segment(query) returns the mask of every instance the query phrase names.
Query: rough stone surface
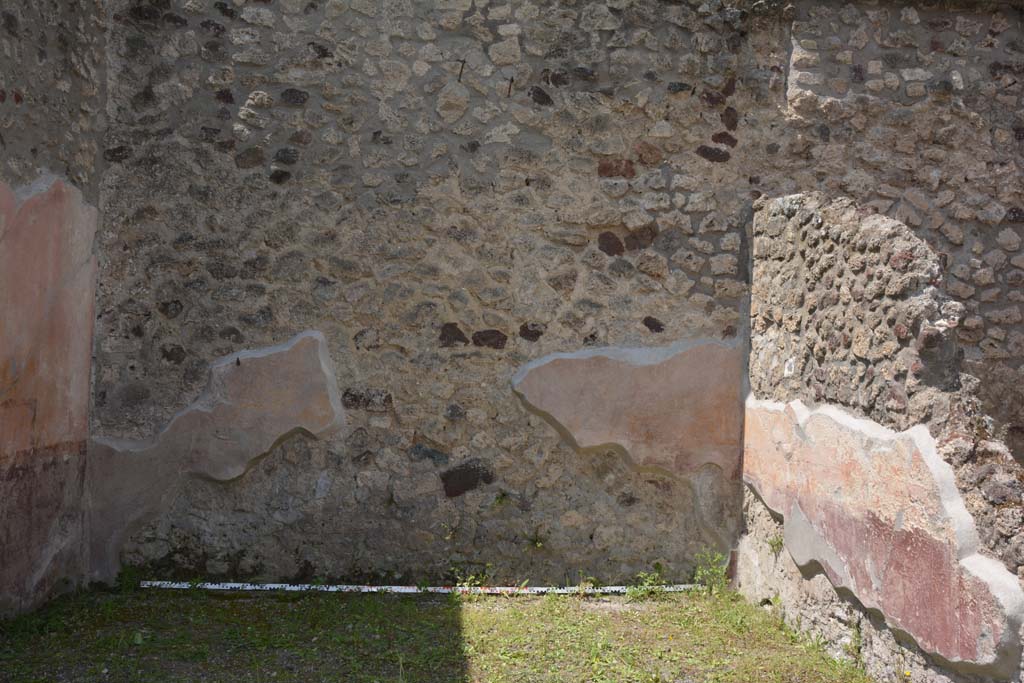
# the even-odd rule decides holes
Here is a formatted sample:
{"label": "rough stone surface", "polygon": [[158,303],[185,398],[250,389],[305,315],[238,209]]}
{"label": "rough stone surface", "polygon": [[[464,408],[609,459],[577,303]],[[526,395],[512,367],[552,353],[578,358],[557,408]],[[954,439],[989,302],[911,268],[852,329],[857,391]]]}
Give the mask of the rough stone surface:
{"label": "rough stone surface", "polygon": [[0,605],[0,614],[32,607],[58,589],[73,587],[82,570],[82,493],[87,439],[94,293],[97,266],[93,248],[98,212],[85,202],[79,190],[51,176],[17,192],[0,182],[0,451]]}
{"label": "rough stone surface", "polygon": [[725,550],[733,545],[738,517],[740,471],[742,447],[742,397],[744,353],[739,346],[697,340],[660,348],[591,350],[542,358],[522,368],[512,381],[516,392],[530,409],[547,419],[584,458],[591,452],[619,448],[631,466],[643,470],[666,473],[688,484],[694,491],[695,508],[693,514],[707,544]]}
{"label": "rough stone surface", "polygon": [[880,611],[888,625],[909,635],[923,651],[939,656],[954,667],[1007,677],[1017,669],[1021,655],[1018,631],[1024,617],[1024,594],[1017,579],[1002,563],[979,554],[978,532],[956,487],[952,467],[939,457],[934,440],[922,424],[900,434],[835,408],[820,407],[810,411],[801,403],[780,404],[748,400],[744,432],[744,479],[769,509],[785,518],[784,535],[785,547],[799,567],[820,567],[836,588],[849,590],[864,608]]}
{"label": "rough stone surface", "polygon": [[[986,620],[1001,618],[981,596],[970,573],[992,576],[986,566],[1018,573],[1020,501],[1013,493],[1021,471],[1003,444],[993,439],[991,419],[984,416],[976,379],[964,372],[958,331],[969,323],[963,305],[941,294],[941,259],[903,223],[873,215],[850,200],[811,195],[786,197],[759,204],[754,220],[749,378],[753,395],[759,399],[833,404],[854,415],[871,419],[889,438],[847,438],[819,420],[799,431],[796,416],[769,430],[757,412],[748,411],[747,475],[770,509],[787,516],[785,533],[767,520],[762,502],[749,498],[745,506],[746,535],[740,544],[739,574],[742,590],[758,601],[777,593],[788,620],[827,638],[837,652],[866,637],[872,646],[854,654],[879,678],[908,671],[925,681],[961,681],[983,668],[1004,677],[1020,665],[1014,612],[998,635]],[[953,487],[941,490],[941,504],[963,507],[966,527],[978,530],[949,540],[948,512],[935,507],[935,489],[919,471],[921,446],[895,447],[890,435],[907,430],[929,432],[939,463],[927,468],[953,477]],[[787,561],[768,560],[763,549],[776,539],[785,543]],[[842,593],[806,577],[820,567]],[[921,580],[954,588],[915,591]],[[815,428],[824,447],[808,448]],[[785,464],[787,456],[806,468]],[[852,595],[849,605],[835,607]]]}
{"label": "rough stone surface", "polygon": [[[560,580],[584,566],[604,580],[625,580],[657,559],[686,555],[660,529],[685,508],[641,478],[608,479],[511,397],[506,380],[523,364],[552,353],[602,346],[637,347],[661,337],[743,337],[750,219],[755,198],[811,190],[850,195],[876,212],[902,219],[947,255],[948,281],[977,321],[963,346],[978,363],[1014,383],[1020,324],[996,323],[989,312],[1009,309],[1015,256],[996,241],[1024,201],[1013,173],[1020,163],[1013,47],[1021,34],[1019,12],[975,7],[920,7],[912,24],[895,7],[806,2],[711,4],[594,1],[561,6],[394,3],[385,11],[356,12],[343,2],[253,4],[247,20],[203,3],[170,2],[155,22],[128,0],[105,3],[108,129],[102,147],[113,155],[102,178],[105,214],[92,422],[96,433],[149,434],[200,389],[210,359],[312,328],[325,330],[334,360],[354,395],[391,397],[352,410],[352,435],[316,442],[295,437],[239,481],[220,487],[191,486],[183,502],[139,536],[135,558],[181,569],[239,567],[271,578],[309,571],[350,576],[444,574],[454,564],[489,563],[506,579]],[[448,499],[433,461],[407,455],[419,443],[450,455],[449,467],[476,457],[493,471],[495,482]],[[590,523],[562,524],[574,511],[587,519],[616,519],[616,530],[603,537]],[[1011,423],[1014,406],[1000,401],[996,431]],[[222,526],[220,535],[192,525],[196,514]],[[903,82],[902,70],[932,73],[932,80]],[[979,23],[977,32],[959,33],[956,19]],[[466,411],[460,421],[447,418],[452,403]],[[309,449],[308,470],[291,462]]]}
{"label": "rough stone surface", "polygon": [[[956,403],[954,429],[939,441],[987,548],[1015,571],[1024,565],[1022,487],[1009,450],[1024,447],[1022,294],[1024,210],[1020,3],[668,2],[633,0],[498,4],[479,2],[211,2],[199,0],[13,0],[0,26],[0,179],[22,183],[47,166],[72,178],[102,210],[91,433],[147,437],[202,392],[210,360],[316,328],[326,332],[351,428],[322,440],[294,433],[237,480],[196,479],[128,544],[128,560],[165,573],[421,580],[490,564],[497,580],[572,583],[581,569],[605,581],[625,581],[660,559],[675,579],[686,580],[694,546],[685,536],[694,505],[690,488],[625,467],[620,452],[581,456],[514,397],[507,380],[524,364],[554,353],[692,337],[744,339],[751,219],[757,199],[811,191],[852,197],[863,210],[899,221],[935,251],[936,286],[963,305],[958,326],[932,331],[946,313],[889,321],[907,274],[893,264],[868,262],[860,280],[839,273],[825,248],[809,244],[818,294],[834,291],[850,315],[824,320],[804,342],[816,361],[793,368],[807,393],[783,382],[778,399],[825,397],[899,431],[921,421],[938,426],[947,414],[937,391],[959,383],[980,399]],[[471,461],[494,477],[450,499],[441,474]],[[802,347],[794,343],[763,382],[774,382]],[[954,372],[946,353],[966,356]]]}
{"label": "rough stone surface", "polygon": [[323,334],[307,331],[280,346],[232,354],[213,363],[206,391],[152,439],[141,441],[94,438],[90,444],[87,477],[91,580],[111,581],[119,571],[122,546],[131,533],[169,507],[188,479],[199,477],[215,481],[227,481],[238,478],[280,441],[298,431],[317,437],[328,436],[344,427],[344,413]]}
{"label": "rough stone surface", "polygon": [[99,146],[105,121],[103,117],[105,55],[104,24],[106,20],[104,3],[99,0],[12,0],[3,4],[0,17],[0,181],[15,186],[33,183],[43,170],[62,174],[82,190],[87,201],[96,206],[100,172],[104,160],[118,161],[124,150],[100,150]]}

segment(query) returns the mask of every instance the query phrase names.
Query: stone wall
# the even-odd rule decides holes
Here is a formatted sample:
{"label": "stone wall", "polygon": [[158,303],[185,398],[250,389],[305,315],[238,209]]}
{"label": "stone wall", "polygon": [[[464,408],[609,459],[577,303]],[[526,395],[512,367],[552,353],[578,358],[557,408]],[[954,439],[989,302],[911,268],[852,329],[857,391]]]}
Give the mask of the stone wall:
{"label": "stone wall", "polygon": [[104,127],[102,105],[105,98],[104,53],[105,23],[103,4],[100,0],[7,0],[0,9],[0,179],[12,186],[30,185],[45,171],[66,177],[83,190],[88,201],[95,204],[102,161],[98,154],[98,137]]}
{"label": "stone wall", "polygon": [[[535,4],[289,2],[275,3],[113,3],[110,8],[108,131],[103,146],[112,167],[104,177],[105,219],[93,428],[103,435],[146,436],[201,390],[210,359],[240,348],[275,344],[306,328],[325,332],[351,419],[351,431],[328,442],[296,438],[236,483],[189,486],[170,513],[139,533],[130,557],[193,571],[331,575],[445,573],[453,563],[490,563],[510,580],[561,581],[583,570],[617,581],[659,559],[685,579],[695,540],[636,532],[690,516],[670,482],[646,480],[618,457],[586,458],[517,401],[507,379],[530,360],[591,346],[636,347],[743,335],[748,226],[755,198],[821,188],[907,220],[950,255],[946,265],[992,270],[987,291],[952,288],[1007,351],[1016,329],[990,320],[989,311],[1013,308],[1015,209],[1024,205],[1015,175],[1020,156],[1013,106],[1021,14],[1015,8],[946,10],[805,3],[793,8],[642,2]],[[443,481],[470,470],[473,492],[449,499]],[[279,488],[288,500],[268,506]]]}
{"label": "stone wall", "polygon": [[[743,335],[748,223],[754,198],[811,189],[851,195],[881,212],[902,216],[951,253],[949,265],[993,271],[987,289],[959,290],[986,335],[1008,351],[1016,328],[993,320],[990,311],[1012,309],[1014,228],[1023,199],[1012,178],[1021,156],[1013,116],[1021,25],[1017,8],[940,10],[805,3],[796,7],[618,2],[489,4],[328,2],[220,3],[194,1],[111,4],[105,219],[93,429],[98,434],[145,437],[201,390],[209,360],[241,348],[275,344],[304,329],[320,329],[328,338],[353,428],[332,440],[286,442],[239,482],[188,487],[173,510],[136,537],[132,559],[210,572],[276,575],[442,574],[454,563],[489,563],[508,579],[563,580],[583,570],[617,581],[659,559],[685,578],[694,541],[638,528],[665,529],[689,516],[669,482],[649,481],[616,458],[585,458],[515,400],[507,379],[530,360],[582,348],[660,346],[680,340]],[[442,482],[470,470],[475,490],[450,499]],[[286,489],[289,502],[269,502]],[[999,430],[1013,422],[1004,409]]]}
{"label": "stone wall", "polygon": [[[1015,553],[1021,531],[1020,466],[988,431],[990,424],[975,393],[979,382],[963,371],[957,331],[965,313],[963,305],[940,294],[941,260],[905,225],[844,200],[828,200],[820,195],[800,195],[764,202],[754,219],[750,373],[751,393],[746,412],[744,475],[752,493],[744,503],[747,533],[740,545],[738,582],[751,599],[778,602],[788,621],[825,636],[839,653],[860,657],[871,673],[883,680],[907,672],[917,680],[962,680],[967,673],[1004,679],[1018,670],[1024,601]],[[820,405],[811,411],[800,400]]]}
{"label": "stone wall", "polygon": [[[725,105],[769,98],[769,68],[755,65],[753,48],[742,36],[750,17],[724,8],[712,18],[685,6],[474,6],[466,3],[189,3],[144,10],[115,2],[111,12],[109,131],[104,148],[124,156],[105,176],[106,215],[93,420],[94,434],[146,437],[201,390],[209,359],[241,349],[275,344],[304,329],[320,329],[328,340],[349,421],[348,432],[323,441],[296,434],[234,482],[192,482],[167,514],[136,535],[128,557],[183,572],[259,576],[450,578],[452,568],[490,569],[502,581],[575,582],[581,572],[620,582],[660,561],[674,579],[688,579],[694,554],[706,543],[730,543],[698,533],[690,485],[667,472],[640,469],[613,447],[582,455],[542,418],[526,410],[511,388],[511,375],[531,360],[580,348],[666,346],[686,338],[737,342],[746,292],[743,220],[749,200],[747,179],[731,179],[720,197],[705,186],[723,164],[693,154],[732,122]],[[744,93],[726,72],[758,77]],[[697,32],[717,41],[693,52]],[[735,43],[735,55],[717,51],[726,39]]]}
{"label": "stone wall", "polygon": [[[929,273],[900,272],[898,280],[930,281],[950,298],[958,324],[920,342],[923,376],[905,370],[921,317],[891,320],[854,289],[834,306],[862,314],[848,340],[825,318],[787,377],[781,360],[756,356],[769,338],[755,304],[752,389],[759,398],[834,402],[898,432],[922,422],[944,435],[950,391],[965,401],[961,455],[948,458],[986,550],[1015,572],[1024,565],[1020,484],[1001,441],[1020,452],[1022,324],[1024,189],[1022,182],[1024,34],[1020,5],[604,0],[549,2],[302,0],[128,0],[30,3],[6,4],[0,17],[0,179],[19,186],[45,168],[68,177],[101,206],[89,449],[99,533],[134,500],[145,503],[124,529],[125,547],[92,548],[89,567],[108,579],[121,558],[163,574],[434,580],[487,566],[498,580],[562,583],[587,575],[620,582],[660,561],[672,579],[688,579],[696,550],[734,544],[741,510],[737,467],[743,382],[733,361],[746,348],[752,218],[757,200],[817,190],[902,222],[917,237],[908,268],[930,247]],[[242,448],[208,446],[200,453],[173,440],[174,428],[217,404],[223,412],[265,385],[321,386],[324,367],[337,384],[347,427],[291,419],[303,406],[259,406],[236,417],[273,426]],[[723,356],[701,370],[720,419],[714,421],[686,383],[661,384],[692,347]],[[114,501],[99,500],[119,462],[129,471],[147,458],[169,461],[159,502],[147,475]],[[264,378],[240,394],[221,391],[220,372],[249,353],[269,354]],[[317,330],[330,362],[294,364],[281,345]],[[828,251],[810,279],[830,296]],[[695,450],[688,441],[710,424],[714,437]],[[801,293],[770,278],[770,292]]]}

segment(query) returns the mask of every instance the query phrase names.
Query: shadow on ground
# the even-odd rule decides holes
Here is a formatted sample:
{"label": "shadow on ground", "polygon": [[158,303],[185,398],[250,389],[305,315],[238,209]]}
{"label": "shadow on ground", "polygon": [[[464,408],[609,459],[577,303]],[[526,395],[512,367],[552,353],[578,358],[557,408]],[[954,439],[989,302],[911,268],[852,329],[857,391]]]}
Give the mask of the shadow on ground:
{"label": "shadow on ground", "polygon": [[0,623],[0,683],[36,681],[186,682],[193,681],[327,682],[414,681],[456,683],[468,681],[461,626],[460,601],[449,596],[425,597],[322,594],[261,594],[143,591],[93,592],[61,598],[37,613]]}

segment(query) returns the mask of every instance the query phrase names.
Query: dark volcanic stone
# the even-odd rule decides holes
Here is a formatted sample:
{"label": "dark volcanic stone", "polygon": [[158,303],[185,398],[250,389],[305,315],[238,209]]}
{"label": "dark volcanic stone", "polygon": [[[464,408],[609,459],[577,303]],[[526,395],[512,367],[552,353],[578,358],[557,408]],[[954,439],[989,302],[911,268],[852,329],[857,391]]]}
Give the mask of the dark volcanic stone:
{"label": "dark volcanic stone", "polygon": [[656,229],[652,226],[645,226],[630,232],[625,238],[624,243],[626,251],[632,251],[645,248],[652,244],[657,235]]}
{"label": "dark volcanic stone", "polygon": [[621,258],[617,258],[609,265],[609,273],[619,277],[630,277],[635,271],[635,267],[627,260]]}
{"label": "dark volcanic stone", "polygon": [[288,88],[281,92],[281,101],[292,106],[302,106],[309,100],[309,93],[300,89],[292,88]]}
{"label": "dark volcanic stone", "polygon": [[717,133],[712,136],[712,141],[718,144],[723,144],[734,148],[737,144],[737,139],[727,132],[723,131]]}
{"label": "dark volcanic stone", "polygon": [[457,345],[468,345],[470,341],[459,327],[457,323],[446,323],[442,325],[439,339],[441,347],[453,347]]}
{"label": "dark volcanic stone", "polygon": [[204,29],[212,33],[216,36],[221,36],[225,32],[226,28],[218,22],[208,19],[201,22],[200,26]]}
{"label": "dark volcanic stone", "polygon": [[523,323],[519,329],[519,336],[524,339],[531,342],[537,342],[546,330],[546,326],[541,323]]}
{"label": "dark volcanic stone", "polygon": [[228,18],[235,18],[237,15],[237,11],[227,3],[222,0],[214,3],[214,7],[224,16]]}
{"label": "dark volcanic stone", "polygon": [[659,320],[651,316],[646,316],[642,321],[645,326],[653,333],[659,333],[664,331],[664,324]]}
{"label": "dark volcanic stone", "polygon": [[124,146],[118,146],[104,151],[103,156],[106,161],[114,163],[120,162],[125,160],[131,156],[132,150],[130,147]]}
{"label": "dark volcanic stone", "polygon": [[531,86],[529,93],[530,98],[537,104],[543,106],[553,106],[553,100],[545,90],[538,86]]}
{"label": "dark volcanic stone", "polygon": [[716,91],[710,90],[705,90],[701,95],[702,99],[710,106],[717,106],[725,103],[726,99],[724,95]]}
{"label": "dark volcanic stone", "polygon": [[678,251],[686,242],[686,238],[682,231],[678,228],[672,228],[658,234],[653,243],[653,247],[658,253],[670,257]]}
{"label": "dark volcanic stone", "polygon": [[609,256],[618,256],[624,253],[624,247],[622,242],[618,236],[608,230],[599,234],[598,239],[598,248],[604,253]]}
{"label": "dark volcanic stone", "polygon": [[569,73],[562,69],[551,70],[545,69],[542,72],[542,81],[550,85],[557,87],[562,87],[568,85],[570,81]]}
{"label": "dark volcanic stone", "polygon": [[735,131],[737,128],[739,120],[739,115],[736,109],[730,106],[724,109],[720,116],[724,126],[730,131]]}
{"label": "dark volcanic stone", "polygon": [[241,169],[248,169],[257,167],[263,165],[265,158],[262,148],[256,147],[252,147],[242,151],[236,155],[235,160],[236,166]]}
{"label": "dark volcanic stone", "polygon": [[276,184],[282,184],[286,182],[291,178],[292,174],[286,170],[277,169],[272,172],[269,177],[270,181]]}
{"label": "dark volcanic stone", "polygon": [[276,152],[274,159],[277,162],[289,165],[296,163],[299,157],[299,153],[298,150],[292,147],[283,147]]}
{"label": "dark volcanic stone", "polygon": [[235,343],[241,343],[245,340],[240,330],[233,326],[227,326],[218,331],[218,338]]}
{"label": "dark volcanic stone", "polygon": [[168,319],[174,319],[183,311],[183,304],[178,300],[171,300],[169,301],[162,302],[157,305],[158,311]]}
{"label": "dark volcanic stone", "polygon": [[169,362],[176,365],[180,364],[186,359],[186,351],[179,345],[175,344],[162,346],[160,350],[163,358]]}
{"label": "dark volcanic stone", "polygon": [[133,19],[137,21],[149,23],[155,23],[160,19],[161,13],[159,9],[155,7],[142,5],[133,7],[128,12],[129,16]]}
{"label": "dark volcanic stone", "polygon": [[507,335],[498,330],[491,329],[475,332],[472,336],[472,341],[475,346],[492,348],[497,349],[503,349],[507,341]]}
{"label": "dark volcanic stone", "polygon": [[448,464],[449,460],[448,454],[424,444],[415,444],[408,451],[411,458],[416,461],[429,460],[436,466],[444,466]]}
{"label": "dark volcanic stone", "polygon": [[12,13],[4,11],[0,14],[5,31],[13,38],[19,38],[19,23],[17,17]]}
{"label": "dark volcanic stone", "polygon": [[326,47],[320,44],[311,41],[307,45],[313,53],[318,59],[324,59],[332,55],[331,51]]}
{"label": "dark volcanic stone", "polygon": [[667,86],[668,91],[671,93],[678,93],[692,90],[692,86],[690,84],[683,82],[670,82]]}
{"label": "dark volcanic stone", "polygon": [[466,416],[466,412],[464,408],[457,404],[453,403],[447,407],[444,414],[446,419],[453,421],[464,419]]}
{"label": "dark volcanic stone", "polygon": [[573,69],[572,72],[575,78],[586,81],[592,81],[596,79],[596,72],[590,68],[582,66],[578,66]]}
{"label": "dark volcanic stone", "polygon": [[717,163],[727,162],[730,158],[729,152],[724,150],[712,147],[702,145],[696,150],[696,154],[709,161]]}
{"label": "dark volcanic stone", "polygon": [[165,23],[180,28],[188,25],[188,20],[180,15],[168,12],[163,15],[162,20]]}
{"label": "dark volcanic stone", "polygon": [[493,471],[478,459],[473,458],[440,474],[446,497],[451,498],[460,496],[484,484],[492,484],[495,479]]}
{"label": "dark volcanic stone", "polygon": [[273,310],[268,306],[263,306],[256,311],[251,313],[247,313],[240,315],[238,319],[246,325],[258,328],[265,328],[273,321],[274,317]]}
{"label": "dark volcanic stone", "polygon": [[377,413],[385,413],[390,411],[393,406],[393,398],[390,393],[380,389],[362,389],[346,388],[342,395],[342,405],[347,409],[357,409]]}

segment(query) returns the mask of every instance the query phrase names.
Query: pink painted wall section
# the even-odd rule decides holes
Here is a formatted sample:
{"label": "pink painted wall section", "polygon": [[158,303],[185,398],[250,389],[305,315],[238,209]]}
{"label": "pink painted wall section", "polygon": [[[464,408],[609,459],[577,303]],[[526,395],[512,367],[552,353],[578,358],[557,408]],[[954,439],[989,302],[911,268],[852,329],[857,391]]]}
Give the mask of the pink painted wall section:
{"label": "pink painted wall section", "polygon": [[527,404],[559,426],[581,449],[617,444],[624,448],[636,464],[663,469],[675,474],[687,475],[707,464],[716,465],[728,478],[739,478],[741,452],[744,355],[740,348],[709,342],[658,349],[604,349],[552,356],[522,369],[514,380],[514,389]]}
{"label": "pink painted wall section", "polygon": [[911,636],[922,649],[962,669],[1006,676],[1016,668],[1020,658],[1019,628],[1024,610],[1024,594],[1017,579],[1001,563],[978,554],[978,534],[955,485],[952,469],[937,454],[933,439],[922,425],[900,434],[827,405],[810,411],[798,401],[786,405],[750,400],[745,418],[744,478],[771,510],[784,516],[785,545],[799,566],[821,565],[833,585],[850,590],[864,606],[880,610],[890,626]]}
{"label": "pink painted wall section", "polygon": [[0,182],[0,372],[0,558],[0,613],[28,608],[58,587],[63,578],[78,576],[82,563],[82,497],[88,422],[89,394],[96,260],[92,250],[98,212],[85,203],[79,190],[56,179],[42,181],[18,194]]}

